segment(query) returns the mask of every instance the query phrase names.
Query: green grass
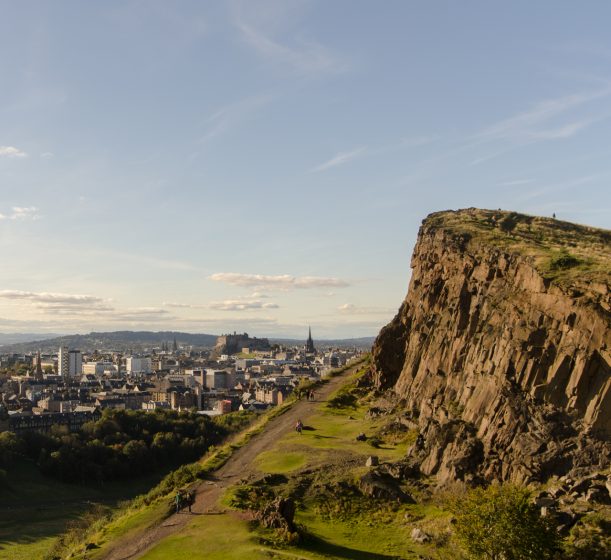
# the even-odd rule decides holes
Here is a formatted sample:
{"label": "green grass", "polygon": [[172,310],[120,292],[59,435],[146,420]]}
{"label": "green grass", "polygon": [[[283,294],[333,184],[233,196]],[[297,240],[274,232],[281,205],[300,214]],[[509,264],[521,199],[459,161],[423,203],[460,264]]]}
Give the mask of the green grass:
{"label": "green grass", "polygon": [[477,244],[481,243],[530,258],[534,266],[545,278],[559,285],[569,285],[586,280],[608,284],[611,271],[611,231],[567,222],[551,218],[531,216],[512,212],[470,208],[465,210],[438,212],[430,215],[425,222],[425,226],[441,229],[455,235],[469,244]]}
{"label": "green grass", "polygon": [[[416,559],[421,555],[427,558],[448,560],[461,557],[453,553],[443,537],[443,533],[449,524],[449,516],[446,512],[441,514],[435,508],[418,506],[400,506],[395,510],[383,508],[378,511],[365,511],[360,514],[348,516],[344,518],[323,518],[312,506],[298,512],[297,521],[305,526],[314,538],[303,543],[299,548],[312,552],[318,552],[328,558],[361,558],[365,559],[384,558]],[[431,535],[439,534],[438,542],[430,545],[419,545],[412,542],[410,536],[411,531],[415,526],[422,527]],[[418,520],[414,522],[406,519],[405,514]],[[417,510],[417,514],[413,515],[412,510]]]}
{"label": "green grass", "polygon": [[259,560],[269,560],[270,556],[266,553],[250,530],[249,523],[232,514],[221,514],[217,515],[208,515],[194,516],[194,520],[179,534],[166,538],[141,558],[148,560],[196,560],[200,559],[213,560],[242,560],[246,559]]}
{"label": "green grass", "polygon": [[66,484],[40,474],[39,470],[31,462],[24,460],[10,470],[7,479],[7,486],[2,489],[2,500],[0,504],[0,558],[10,558],[14,560],[41,558],[55,543],[59,535],[65,531],[67,524],[78,519],[86,512],[96,505],[115,507],[120,501],[130,499],[156,483],[161,475],[154,477],[150,476],[126,482],[107,483],[103,486],[89,486]]}
{"label": "green grass", "polygon": [[290,472],[302,468],[306,463],[306,455],[302,452],[282,452],[278,450],[267,451],[259,455],[255,462],[257,468],[266,473],[279,474]]}

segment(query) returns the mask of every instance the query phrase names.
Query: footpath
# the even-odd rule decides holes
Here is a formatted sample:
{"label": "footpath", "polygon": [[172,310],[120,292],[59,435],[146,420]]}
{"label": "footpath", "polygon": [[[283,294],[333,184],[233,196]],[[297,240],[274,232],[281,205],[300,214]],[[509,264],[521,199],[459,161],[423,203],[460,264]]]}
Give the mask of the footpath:
{"label": "footpath", "polygon": [[344,383],[346,379],[363,365],[359,363],[329,380],[315,390],[315,399],[312,401],[304,399],[297,401],[285,412],[269,421],[262,432],[252,437],[248,443],[233,452],[227,462],[198,486],[195,491],[195,500],[190,514],[186,509],[177,514],[172,514],[161,523],[148,529],[137,537],[125,542],[123,538],[111,545],[102,560],[134,560],[141,557],[148,551],[165,538],[180,532],[191,520],[193,515],[214,515],[220,513],[220,499],[227,488],[241,481],[255,478],[260,475],[252,463],[255,458],[262,452],[273,447],[276,442],[293,429],[300,418],[304,423],[312,413],[315,406],[326,399]]}

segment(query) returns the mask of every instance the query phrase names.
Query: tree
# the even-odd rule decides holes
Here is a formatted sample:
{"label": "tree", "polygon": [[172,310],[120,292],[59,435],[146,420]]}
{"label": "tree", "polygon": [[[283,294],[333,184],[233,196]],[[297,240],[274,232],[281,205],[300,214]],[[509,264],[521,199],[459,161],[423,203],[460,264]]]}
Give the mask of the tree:
{"label": "tree", "polygon": [[456,535],[472,559],[481,560],[545,560],[553,557],[558,548],[559,541],[556,531],[547,518],[540,517],[538,510],[530,500],[530,493],[527,489],[507,484],[503,485],[495,484],[485,489],[479,488],[468,491],[465,495],[457,498],[450,503],[450,508],[456,519],[455,527]]}

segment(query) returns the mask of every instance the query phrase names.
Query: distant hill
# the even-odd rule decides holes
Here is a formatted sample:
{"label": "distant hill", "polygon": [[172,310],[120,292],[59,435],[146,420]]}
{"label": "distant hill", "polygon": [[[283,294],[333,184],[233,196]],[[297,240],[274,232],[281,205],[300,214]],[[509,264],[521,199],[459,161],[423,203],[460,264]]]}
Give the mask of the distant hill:
{"label": "distant hill", "polygon": [[[40,350],[44,352],[54,352],[62,345],[83,351],[91,351],[96,350],[139,351],[159,345],[164,342],[172,343],[175,337],[179,346],[186,345],[201,348],[214,348],[218,335],[208,334],[196,334],[173,331],[116,331],[114,332],[92,332],[88,334],[61,335],[57,334],[0,334],[0,352],[6,352],[25,353]],[[331,347],[352,347],[369,348],[373,345],[374,337],[362,337],[345,339],[316,339],[315,344],[318,348]],[[269,343],[290,346],[300,346],[305,343],[305,339],[272,338]]]}
{"label": "distant hill", "polygon": [[40,339],[27,342],[6,344],[0,347],[1,351],[23,352],[44,351],[57,351],[59,346],[63,345],[83,351],[91,351],[104,349],[122,351],[130,350],[137,351],[159,345],[163,342],[171,343],[175,339],[179,345],[187,345],[205,348],[212,348],[215,344],[217,335],[207,334],[195,334],[172,331],[162,331],[158,332],[146,331],[116,331],[114,332],[92,332],[88,334],[57,335],[53,338]]}
{"label": "distant hill", "polygon": [[61,336],[60,334],[56,333],[0,333],[0,347],[7,345],[17,344],[25,342],[29,342],[35,340],[42,340],[54,338]]}

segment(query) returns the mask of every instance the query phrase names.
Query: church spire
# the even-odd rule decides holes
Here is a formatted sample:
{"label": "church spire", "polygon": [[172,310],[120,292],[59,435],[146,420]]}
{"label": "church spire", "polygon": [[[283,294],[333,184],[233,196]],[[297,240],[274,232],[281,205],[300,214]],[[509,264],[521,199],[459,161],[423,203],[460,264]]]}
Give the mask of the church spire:
{"label": "church spire", "polygon": [[306,346],[305,348],[306,352],[311,353],[315,353],[315,349],[314,344],[311,333],[311,326],[309,326],[309,331],[308,338],[306,342]]}

